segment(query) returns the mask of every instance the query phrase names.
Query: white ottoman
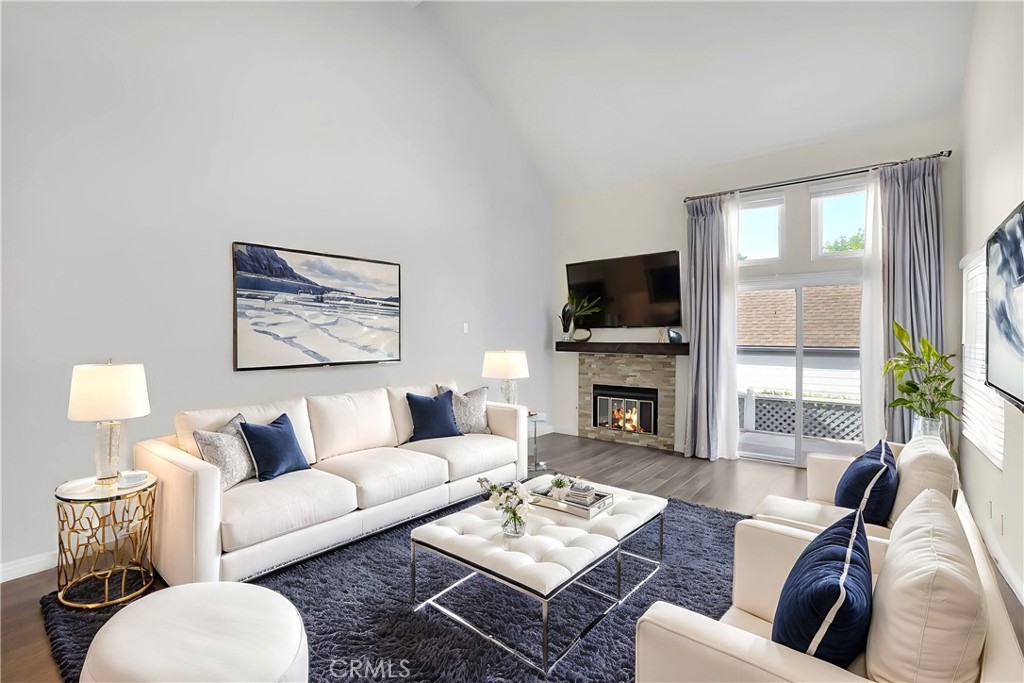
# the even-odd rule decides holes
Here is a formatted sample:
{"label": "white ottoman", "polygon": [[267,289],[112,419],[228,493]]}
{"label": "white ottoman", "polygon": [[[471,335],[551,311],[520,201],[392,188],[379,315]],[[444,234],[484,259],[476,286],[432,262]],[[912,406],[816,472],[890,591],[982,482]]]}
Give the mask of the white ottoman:
{"label": "white ottoman", "polygon": [[175,681],[186,682],[213,681],[308,681],[308,658],[306,634],[301,617],[293,605],[278,593],[255,585],[230,582],[184,584],[157,591],[123,608],[99,630],[87,653],[80,681],[98,683]]}

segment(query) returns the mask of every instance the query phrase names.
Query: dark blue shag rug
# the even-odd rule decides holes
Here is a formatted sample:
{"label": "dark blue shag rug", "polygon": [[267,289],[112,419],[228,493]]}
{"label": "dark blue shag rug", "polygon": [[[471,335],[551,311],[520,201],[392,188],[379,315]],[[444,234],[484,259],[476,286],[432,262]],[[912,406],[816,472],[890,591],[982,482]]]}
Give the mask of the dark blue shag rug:
{"label": "dark blue shag rug", "polygon": [[[515,658],[429,607],[413,613],[409,600],[409,533],[413,527],[471,504],[464,503],[254,580],[283,594],[295,604],[303,616],[309,643],[311,681],[403,681],[514,682],[539,680],[539,674]],[[546,679],[576,683],[633,681],[635,625],[640,615],[657,599],[671,602],[716,619],[731,605],[734,525],[745,516],[674,499],[665,512],[665,553],[662,569],[623,604],[612,611]],[[476,577],[442,597],[441,602],[476,625],[540,659],[540,603],[487,579]],[[73,610],[60,605],[53,592],[40,600],[54,657],[66,681],[77,681],[90,643],[96,632],[120,607],[89,611]],[[570,587],[552,602],[550,620],[552,652],[560,652],[575,634],[609,604],[583,589]],[[429,597],[469,572],[424,550],[418,554],[418,600]],[[656,558],[659,528],[656,521],[628,542],[625,549]],[[614,558],[590,574],[587,583],[610,591],[614,590]],[[627,557],[623,567],[624,591],[634,586],[650,567]]]}

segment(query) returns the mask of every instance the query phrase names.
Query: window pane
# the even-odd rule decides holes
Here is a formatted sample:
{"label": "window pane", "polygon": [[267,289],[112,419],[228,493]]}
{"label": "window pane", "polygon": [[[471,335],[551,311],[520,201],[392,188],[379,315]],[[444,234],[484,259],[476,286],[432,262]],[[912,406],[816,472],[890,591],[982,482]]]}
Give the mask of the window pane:
{"label": "window pane", "polygon": [[776,204],[768,206],[756,206],[740,209],[738,238],[739,246],[739,261],[779,258],[779,226],[780,206]]}
{"label": "window pane", "polygon": [[866,206],[866,190],[819,197],[821,216],[821,237],[822,253],[837,253],[861,251],[864,247],[864,237]]}
{"label": "window pane", "polygon": [[795,326],[796,322],[796,298],[794,289],[771,289],[763,290],[742,291],[737,294],[737,346],[784,347],[793,348],[796,344]]}
{"label": "window pane", "polygon": [[804,288],[804,348],[825,348],[858,349],[860,342],[859,334],[860,326],[862,284],[816,286]]}
{"label": "window pane", "polygon": [[802,388],[803,392],[803,447],[806,452],[822,451],[820,439],[836,441],[860,442],[863,437],[860,391],[860,363],[859,354],[861,283],[848,285],[824,285],[803,287],[803,327],[804,355]]}

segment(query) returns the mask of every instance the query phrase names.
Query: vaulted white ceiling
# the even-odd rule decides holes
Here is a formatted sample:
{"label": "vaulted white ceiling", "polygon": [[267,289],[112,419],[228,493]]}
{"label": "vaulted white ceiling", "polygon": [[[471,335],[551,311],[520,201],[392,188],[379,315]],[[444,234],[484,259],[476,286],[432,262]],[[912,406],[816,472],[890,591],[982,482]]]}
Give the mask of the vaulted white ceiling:
{"label": "vaulted white ceiling", "polygon": [[516,130],[556,195],[562,196],[739,159],[861,131],[949,114],[959,109],[974,6],[967,3],[827,3],[505,2],[440,2],[421,5],[467,61],[494,102]]}

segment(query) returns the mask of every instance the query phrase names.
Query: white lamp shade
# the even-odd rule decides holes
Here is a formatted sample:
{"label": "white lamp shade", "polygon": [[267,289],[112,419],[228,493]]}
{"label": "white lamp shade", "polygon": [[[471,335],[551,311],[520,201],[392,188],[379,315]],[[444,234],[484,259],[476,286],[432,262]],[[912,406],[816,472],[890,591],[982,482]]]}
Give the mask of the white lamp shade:
{"label": "white lamp shade", "polygon": [[150,414],[150,406],[143,364],[97,364],[93,365],[77,365],[73,367],[68,414],[68,420],[95,422],[129,419]]}
{"label": "white lamp shade", "polygon": [[525,352],[521,350],[503,350],[501,351],[486,351],[484,358],[482,372],[483,378],[500,379],[516,379],[529,377],[527,358]]}

